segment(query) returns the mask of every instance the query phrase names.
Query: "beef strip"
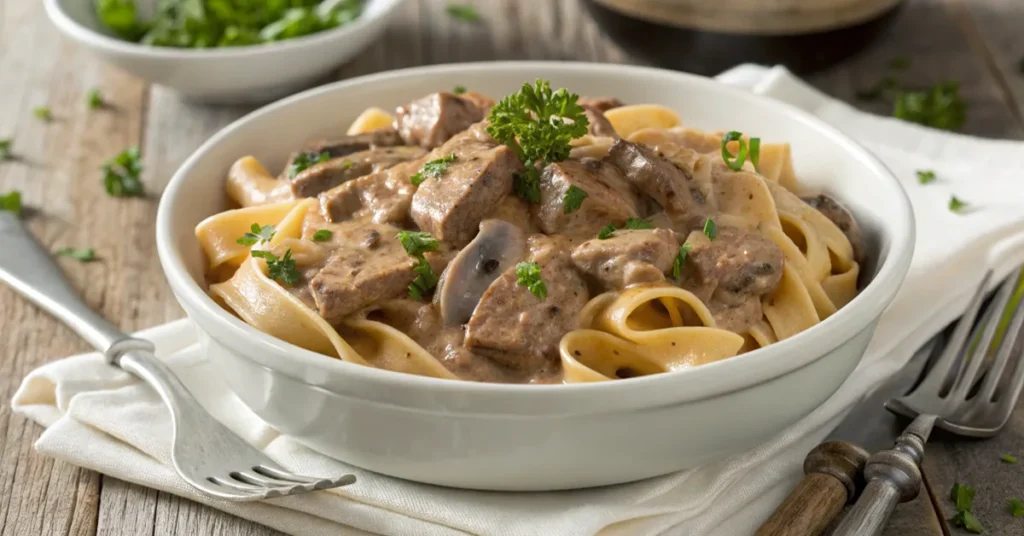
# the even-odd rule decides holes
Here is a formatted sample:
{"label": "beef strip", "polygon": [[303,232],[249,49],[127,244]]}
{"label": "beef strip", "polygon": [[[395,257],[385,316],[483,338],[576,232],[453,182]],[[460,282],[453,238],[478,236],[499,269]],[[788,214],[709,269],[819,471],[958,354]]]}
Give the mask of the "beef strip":
{"label": "beef strip", "polygon": [[480,222],[494,213],[496,207],[512,189],[514,174],[522,169],[521,161],[509,147],[481,140],[476,129],[458,135],[433,152],[429,158],[454,155],[454,159],[439,177],[426,178],[421,184],[412,199],[410,216],[423,231],[430,232],[434,237],[451,243],[458,248],[465,245],[476,235]]}
{"label": "beef strip", "polygon": [[[638,198],[633,188],[622,176],[621,172],[613,166],[596,159],[586,158],[578,161],[569,160],[548,165],[543,171],[540,184],[541,196],[540,203],[532,205],[533,215],[545,234],[563,234],[570,237],[588,239],[596,236],[601,229],[609,224],[621,225],[629,218],[638,217]],[[564,199],[566,193],[573,185],[588,194],[578,209],[566,214]]]}
{"label": "beef strip", "polygon": [[579,270],[593,277],[601,283],[605,289],[614,290],[621,289],[634,284],[664,281],[664,275],[671,270],[679,249],[674,231],[666,229],[653,229],[649,230],[618,230],[608,239],[592,239],[576,247],[572,253],[572,260]]}
{"label": "beef strip", "polygon": [[846,235],[853,249],[855,260],[863,265],[865,253],[865,244],[858,224],[850,211],[832,197],[824,194],[800,197],[803,201],[820,212],[830,220]]}
{"label": "beef strip", "polygon": [[760,319],[760,298],[775,289],[781,279],[784,260],[783,252],[770,240],[759,233],[732,227],[719,227],[716,239],[710,240],[699,232],[692,232],[687,240],[691,247],[686,259],[683,285],[708,304],[722,328],[738,332],[745,331],[749,324]]}
{"label": "beef strip", "polygon": [[[339,245],[325,265],[310,281],[309,287],[319,313],[327,321],[333,323],[376,302],[406,295],[410,284],[417,275],[413,269],[417,261],[406,253],[396,236],[399,229],[389,225],[366,223],[335,227],[333,238]],[[447,251],[425,253],[426,258],[436,273],[440,273],[450,255]]]}
{"label": "beef strip", "polygon": [[401,163],[387,169],[345,182],[319,195],[321,214],[328,222],[339,222],[349,220],[369,220],[375,223],[388,223],[403,227],[407,223],[409,210],[416,187],[410,183],[410,176],[420,168],[427,156],[413,161]]}
{"label": "beef strip", "polygon": [[456,134],[466,129],[471,125],[484,119],[485,113],[482,105],[486,103],[475,97],[467,98],[447,92],[440,92],[423,97],[397,109],[395,127],[407,144],[420,146],[430,149],[438,147]]}
{"label": "beef strip", "polygon": [[338,138],[317,140],[306,144],[301,151],[292,153],[280,177],[284,179],[289,178],[288,174],[295,157],[300,153],[305,153],[315,156],[327,151],[330,158],[338,158],[366,150],[403,145],[403,141],[396,130],[392,128],[387,128],[356,135],[348,135]]}
{"label": "beef strip", "polygon": [[585,283],[573,266],[564,241],[543,235],[533,235],[528,240],[528,259],[539,264],[548,295],[542,299],[534,295],[524,286],[518,286],[515,266],[508,269],[488,287],[467,324],[465,345],[475,352],[510,368],[524,370],[537,370],[546,368],[559,359],[558,344],[564,334],[578,326],[580,312],[590,297]]}
{"label": "beef strip", "polygon": [[605,112],[611,109],[620,107],[624,105],[622,101],[614,97],[581,97],[578,102],[581,106],[595,109],[600,112]]}
{"label": "beef strip", "polygon": [[290,179],[290,190],[296,198],[311,197],[353,179],[392,167],[396,164],[422,157],[427,153],[424,149],[417,147],[387,147],[361,151],[313,165]]}
{"label": "beef strip", "polygon": [[626,179],[661,205],[669,216],[686,230],[696,229],[711,212],[707,196],[690,170],[682,168],[645,146],[620,139],[613,144],[605,160],[622,170]]}
{"label": "beef strip", "polygon": [[589,122],[588,129],[588,133],[594,136],[619,138],[613,126],[605,116],[603,112],[594,106],[583,105],[584,111]]}

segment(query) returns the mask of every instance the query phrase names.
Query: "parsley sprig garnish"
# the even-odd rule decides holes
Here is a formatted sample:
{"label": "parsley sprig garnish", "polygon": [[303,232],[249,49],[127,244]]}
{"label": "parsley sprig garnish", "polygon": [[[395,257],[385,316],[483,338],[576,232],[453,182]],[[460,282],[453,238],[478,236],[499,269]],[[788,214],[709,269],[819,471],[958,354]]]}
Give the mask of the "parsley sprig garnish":
{"label": "parsley sprig garnish", "polygon": [[954,195],[952,195],[949,200],[948,207],[951,212],[957,213],[961,213],[968,207],[968,203],[960,199]]}
{"label": "parsley sprig garnish", "polygon": [[437,251],[441,245],[439,241],[426,232],[400,231],[396,236],[406,253],[418,259],[413,268],[416,276],[408,287],[410,297],[416,300],[421,300],[437,285],[438,277],[423,255],[427,252]]}
{"label": "parsley sprig garnish", "polygon": [[21,194],[19,190],[13,190],[5,194],[0,195],[0,210],[14,213],[16,216],[20,217],[23,209]]}
{"label": "parsley sprig garnish", "polygon": [[56,251],[55,254],[59,256],[65,256],[73,258],[83,263],[91,262],[98,259],[93,248],[84,248],[80,249],[74,248],[63,248]]}
{"label": "parsley sprig garnish", "polygon": [[104,108],[105,102],[99,89],[97,88],[93,88],[89,90],[86,96],[86,101],[88,108],[94,110]]}
{"label": "parsley sprig garnish", "polygon": [[589,194],[584,190],[574,185],[571,184],[563,196],[563,201],[564,213],[567,214],[574,212],[580,208],[584,200]]}
{"label": "parsley sprig garnish", "polygon": [[564,89],[552,91],[548,81],[537,79],[534,84],[524,83],[521,90],[505,97],[491,109],[488,118],[487,132],[498,141],[510,147],[524,164],[525,170],[515,176],[514,189],[518,196],[531,203],[538,203],[540,199],[540,170],[547,164],[567,159],[571,149],[569,142],[586,134],[589,123],[583,109],[578,103],[579,96]]}
{"label": "parsley sprig garnish", "polygon": [[718,227],[716,223],[710,218],[706,218],[703,227],[703,232],[706,237],[710,240],[714,240],[717,236],[718,232]]}
{"label": "parsley sprig garnish", "polygon": [[931,170],[917,170],[916,172],[917,178],[919,183],[923,185],[928,184],[935,181],[937,177],[935,172]]}
{"label": "parsley sprig garnish", "polygon": [[39,119],[44,121],[49,122],[53,119],[52,111],[49,107],[41,106],[33,109],[33,114]]}
{"label": "parsley sprig garnish", "polygon": [[599,231],[598,235],[598,239],[603,240],[608,239],[612,237],[616,229],[615,224],[608,224]]}
{"label": "parsley sprig garnish", "polygon": [[105,162],[102,168],[104,175],[103,181],[107,193],[112,196],[119,197],[142,196],[144,192],[140,177],[142,170],[139,147],[130,147],[112,159]]}
{"label": "parsley sprig garnish", "polygon": [[258,243],[269,242],[275,234],[275,227],[272,225],[267,225],[261,226],[257,223],[253,223],[250,228],[250,232],[247,232],[236,240],[237,244],[245,246],[252,246]]}
{"label": "parsley sprig garnish", "polygon": [[321,242],[330,240],[333,236],[333,232],[329,230],[325,229],[319,229],[313,233],[312,238],[313,242]]}
{"label": "parsley sprig garnish", "polygon": [[262,258],[267,262],[268,268],[268,274],[270,278],[287,285],[293,285],[299,282],[301,275],[296,268],[296,262],[292,257],[292,252],[290,248],[285,253],[283,257],[278,257],[271,252],[266,250],[254,250],[250,253],[253,257]]}
{"label": "parsley sprig garnish", "polygon": [[9,160],[12,158],[11,145],[13,144],[13,140],[8,138],[9,139],[0,139],[0,161]]}
{"label": "parsley sprig garnish", "polygon": [[516,265],[517,285],[526,287],[533,295],[540,299],[546,298],[548,294],[546,285],[541,277],[541,270],[537,262],[521,262]]}
{"label": "parsley sprig garnish", "polygon": [[[731,131],[723,135],[721,143],[721,149],[722,157],[728,167],[734,171],[740,171],[748,157],[755,169],[759,169],[760,138],[750,138],[749,143],[742,138],[742,133],[735,131]],[[734,156],[728,148],[728,144],[733,141],[737,141],[739,146],[737,153]]]}
{"label": "parsley sprig garnish", "polygon": [[954,81],[947,81],[935,85],[928,89],[917,91],[902,91],[894,101],[893,115],[900,119],[939,129],[952,131],[961,128],[965,122],[966,104],[959,94],[959,84]]}
{"label": "parsley sprig garnish", "polygon": [[289,168],[289,177],[293,178],[301,172],[310,167],[318,163],[327,162],[330,158],[330,154],[326,151],[318,153],[312,152],[301,152],[296,155]]}
{"label": "parsley sprig garnish", "polygon": [[673,278],[678,280],[681,274],[681,270],[687,258],[688,254],[692,249],[692,245],[687,242],[680,246],[677,255],[674,260],[673,267]]}
{"label": "parsley sprig garnish", "polygon": [[450,164],[456,160],[456,156],[453,152],[440,158],[426,162],[420,171],[410,177],[410,181],[414,186],[418,186],[424,182],[427,178],[438,178],[446,171]]}

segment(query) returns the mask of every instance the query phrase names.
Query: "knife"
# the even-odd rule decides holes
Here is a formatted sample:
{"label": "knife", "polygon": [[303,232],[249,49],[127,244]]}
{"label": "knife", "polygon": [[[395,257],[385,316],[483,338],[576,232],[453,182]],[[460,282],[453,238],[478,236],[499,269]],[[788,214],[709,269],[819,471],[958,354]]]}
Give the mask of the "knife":
{"label": "knife", "polygon": [[870,453],[890,448],[905,426],[898,417],[884,409],[884,403],[888,400],[908,393],[922,377],[935,348],[944,335],[940,333],[931,339],[916,352],[905,366],[857,405],[830,434],[825,442],[819,445],[809,453],[804,463],[805,476],[794,490],[758,530],[754,536],[814,536],[824,531],[841,512],[847,503],[852,503],[862,485],[862,471]]}

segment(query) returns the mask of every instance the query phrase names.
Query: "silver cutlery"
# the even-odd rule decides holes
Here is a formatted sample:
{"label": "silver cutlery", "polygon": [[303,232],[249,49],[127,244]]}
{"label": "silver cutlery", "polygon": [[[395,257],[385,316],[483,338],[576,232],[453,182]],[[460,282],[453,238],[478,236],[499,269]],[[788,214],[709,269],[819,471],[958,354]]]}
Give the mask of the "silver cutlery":
{"label": "silver cutlery", "polygon": [[0,280],[8,284],[26,298],[59,319],[106,356],[107,362],[144,380],[158,393],[170,411],[173,428],[172,462],[177,473],[200,492],[213,497],[235,501],[253,501],[345,486],[355,482],[355,476],[349,474],[331,478],[314,478],[291,473],[242,439],[214,418],[204,409],[164,362],[155,357],[152,343],[125,334],[90,309],[70,286],[48,253],[37,244],[14,214],[0,211],[0,251],[7,252],[0,257]]}

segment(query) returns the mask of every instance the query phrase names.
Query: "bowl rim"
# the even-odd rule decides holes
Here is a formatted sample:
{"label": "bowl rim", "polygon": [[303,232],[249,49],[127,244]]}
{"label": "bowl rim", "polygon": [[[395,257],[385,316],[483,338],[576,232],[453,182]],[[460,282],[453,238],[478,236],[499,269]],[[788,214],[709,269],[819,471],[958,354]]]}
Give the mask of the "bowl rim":
{"label": "bowl rim", "polygon": [[[173,175],[163,192],[157,211],[156,236],[159,259],[173,292],[196,326],[209,333],[204,323],[215,324],[220,335],[214,339],[228,338],[265,354],[274,354],[273,364],[247,355],[242,357],[309,386],[323,387],[304,379],[311,368],[325,375],[341,374],[346,380],[377,389],[400,389],[427,395],[495,396],[510,401],[527,392],[534,401],[589,402],[599,396],[609,401],[630,391],[663,389],[672,384],[687,383],[687,392],[674,397],[694,400],[720,395],[774,379],[821,359],[874,323],[894,298],[910,266],[914,248],[915,224],[909,197],[897,178],[879,159],[855,141],[806,110],[698,75],[643,66],[555,61],[494,61],[423,66],[382,72],[331,83],[287,97],[253,111],[218,131],[191,154]],[[660,77],[708,87],[722,94],[724,98],[752,101],[757,106],[780,108],[795,120],[820,133],[891,185],[898,213],[888,216],[882,234],[889,239],[888,256],[880,258],[876,276],[853,300],[830,317],[795,336],[755,351],[683,371],[663,373],[620,381],[544,385],[487,383],[450,380],[414,375],[345,362],[290,344],[248,325],[215,303],[190,275],[180,252],[174,248],[175,204],[186,192],[183,188],[191,171],[210,149],[258,117],[293,104],[357,86],[399,81],[426,75],[449,75],[450,80],[470,72],[531,72],[555,70],[561,73],[576,72],[634,79]]]}
{"label": "bowl rim", "polygon": [[[109,36],[76,21],[63,9],[62,0],[43,0],[45,9],[51,20],[58,28],[74,39],[111,53],[174,60],[203,59],[238,59],[271,52],[282,52],[328,42],[350,32],[356,32],[381,20],[385,20],[407,0],[367,0],[367,2],[380,2],[385,4],[384,8],[371,16],[361,16],[353,22],[312,34],[270,43],[232,47],[208,48],[184,48],[144,45]],[[89,0],[65,0],[69,1],[91,1]]]}

